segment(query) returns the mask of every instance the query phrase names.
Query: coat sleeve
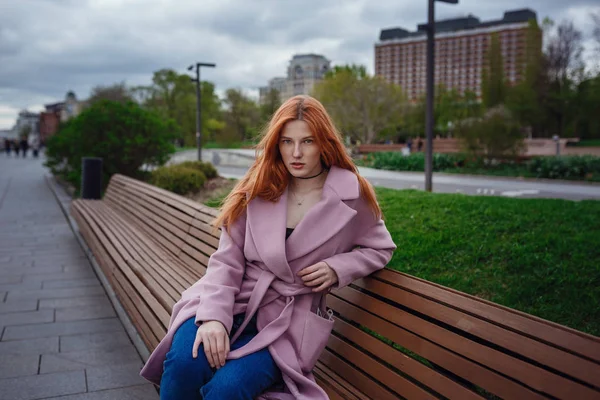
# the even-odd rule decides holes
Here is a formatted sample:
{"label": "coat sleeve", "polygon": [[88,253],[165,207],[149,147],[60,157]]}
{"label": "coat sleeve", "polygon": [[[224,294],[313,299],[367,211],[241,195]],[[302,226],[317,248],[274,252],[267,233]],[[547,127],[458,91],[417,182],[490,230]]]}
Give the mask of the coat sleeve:
{"label": "coat sleeve", "polygon": [[215,320],[221,322],[230,334],[233,322],[233,310],[235,299],[240,290],[245,268],[244,243],[245,239],[246,217],[245,212],[231,225],[229,234],[224,228],[220,237],[218,249],[213,253],[209,260],[206,274],[197,282],[193,286],[199,295],[200,301],[197,309],[195,321],[198,326],[203,321]]}
{"label": "coat sleeve", "polygon": [[336,273],[338,277],[338,283],[331,288],[342,288],[348,285],[355,280],[359,279],[385,267],[390,260],[396,247],[394,242],[382,219],[375,219],[371,211],[367,206],[364,201],[358,200],[359,204],[357,208],[359,218],[357,224],[353,227],[358,233],[351,245],[352,251],[338,254],[324,260]]}

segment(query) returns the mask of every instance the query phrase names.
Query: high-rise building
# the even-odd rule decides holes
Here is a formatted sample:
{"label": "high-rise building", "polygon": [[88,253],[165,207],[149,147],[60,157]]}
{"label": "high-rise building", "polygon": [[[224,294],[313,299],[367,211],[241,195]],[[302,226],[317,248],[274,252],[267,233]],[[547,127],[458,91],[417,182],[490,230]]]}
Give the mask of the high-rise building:
{"label": "high-rise building", "polygon": [[[438,21],[435,24],[435,85],[442,85],[463,92],[469,90],[481,97],[481,83],[482,69],[486,55],[491,43],[492,35],[497,34],[501,48],[505,78],[510,85],[516,83],[524,76],[525,55],[527,48],[527,34],[530,20],[537,20],[536,13],[529,9],[506,11],[502,20],[482,22],[475,16]],[[410,100],[415,101],[426,93],[426,58],[427,24],[419,24],[415,33],[401,28],[385,29],[381,31],[379,41],[375,45],[375,73],[390,82],[398,84],[402,87]]]}
{"label": "high-rise building", "polygon": [[260,88],[260,102],[263,103],[266,95],[273,88],[279,91],[280,95],[280,100],[284,101],[296,95],[304,94],[309,95],[317,82],[324,78],[325,73],[329,71],[330,67],[330,61],[322,55],[312,54],[304,54],[302,55],[294,55],[289,64],[286,78],[274,78],[269,81],[269,86]]}

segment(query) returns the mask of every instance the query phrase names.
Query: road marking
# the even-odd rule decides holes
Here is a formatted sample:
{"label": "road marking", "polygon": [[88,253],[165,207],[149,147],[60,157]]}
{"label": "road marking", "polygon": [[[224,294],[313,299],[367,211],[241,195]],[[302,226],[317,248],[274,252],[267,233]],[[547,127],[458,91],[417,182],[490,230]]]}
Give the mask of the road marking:
{"label": "road marking", "polygon": [[501,193],[502,196],[511,197],[517,197],[525,195],[535,195],[540,193],[540,191],[538,190],[516,190],[514,191],[505,191]]}

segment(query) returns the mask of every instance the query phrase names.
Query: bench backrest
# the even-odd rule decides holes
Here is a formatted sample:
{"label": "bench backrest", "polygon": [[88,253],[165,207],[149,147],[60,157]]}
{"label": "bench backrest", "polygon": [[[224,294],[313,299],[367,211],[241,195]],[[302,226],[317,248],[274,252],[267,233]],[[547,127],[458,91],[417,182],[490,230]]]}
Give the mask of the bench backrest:
{"label": "bench backrest", "polygon": [[[600,398],[600,339],[448,288],[394,271],[386,269],[328,295],[328,306],[334,310],[336,317],[334,332],[316,367],[315,373],[320,383],[329,386],[346,398],[396,399],[400,397],[473,399],[492,398],[491,394],[504,398]],[[112,178],[104,200],[117,209],[185,266],[187,279],[178,288],[192,283],[204,274],[208,259],[217,247],[219,234],[208,224],[216,215],[215,210],[169,192],[117,174]]]}

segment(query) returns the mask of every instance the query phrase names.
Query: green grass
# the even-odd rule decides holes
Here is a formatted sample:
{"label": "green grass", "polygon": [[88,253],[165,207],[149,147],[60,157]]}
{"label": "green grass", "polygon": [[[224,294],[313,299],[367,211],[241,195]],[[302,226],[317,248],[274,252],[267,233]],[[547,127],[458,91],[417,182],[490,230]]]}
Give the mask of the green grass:
{"label": "green grass", "polygon": [[575,144],[575,146],[584,147],[596,147],[596,146],[600,147],[600,139],[593,139],[589,140],[582,140],[579,142]]}
{"label": "green grass", "polygon": [[[600,337],[600,201],[574,201],[547,199],[519,199],[429,193],[419,191],[376,188],[378,199],[385,215],[386,224],[398,247],[388,267],[580,330]],[[212,207],[217,207],[224,196],[205,202]]]}
{"label": "green grass", "polygon": [[401,191],[377,188],[378,198],[384,211],[387,225],[398,247],[388,267],[434,282],[595,335],[600,335],[600,202],[594,201],[575,202],[549,199],[513,199],[494,197],[479,197],[456,194],[434,194],[416,191]]}

